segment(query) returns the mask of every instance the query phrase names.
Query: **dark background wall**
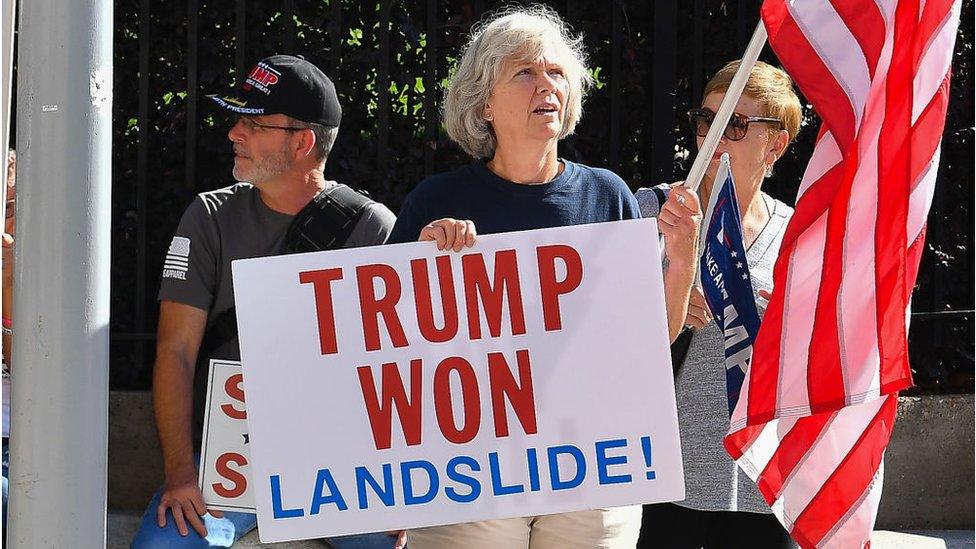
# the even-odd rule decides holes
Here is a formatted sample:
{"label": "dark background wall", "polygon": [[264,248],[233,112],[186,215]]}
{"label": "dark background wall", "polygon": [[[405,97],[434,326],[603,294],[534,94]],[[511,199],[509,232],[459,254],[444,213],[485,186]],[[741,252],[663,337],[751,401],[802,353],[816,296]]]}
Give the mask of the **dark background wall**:
{"label": "dark background wall", "polygon": [[[336,84],[345,112],[336,149],[327,165],[326,176],[366,190],[396,211],[408,191],[427,174],[448,170],[468,161],[440,129],[438,114],[442,88],[473,22],[502,3],[486,1],[413,0],[370,2],[338,0],[188,0],[182,1],[118,0],[115,6],[115,56],[111,387],[118,389],[142,389],[150,387],[160,265],[181,213],[196,193],[229,185],[232,156],[226,134],[230,121],[202,95],[226,89],[260,58],[276,53],[301,54],[324,69]],[[561,143],[561,156],[617,171],[633,188],[683,178],[695,154],[684,112],[699,101],[704,82],[725,62],[740,56],[758,20],[758,1],[674,0],[597,2],[562,0],[549,2],[585,39],[597,85],[585,104],[585,115],[575,135]],[[910,344],[918,392],[971,392],[973,388],[973,0],[964,0],[938,186],[930,215],[927,247],[914,297]],[[820,121],[808,107],[804,128],[766,187],[770,193],[792,205]],[[768,47],[760,59],[778,64]]]}

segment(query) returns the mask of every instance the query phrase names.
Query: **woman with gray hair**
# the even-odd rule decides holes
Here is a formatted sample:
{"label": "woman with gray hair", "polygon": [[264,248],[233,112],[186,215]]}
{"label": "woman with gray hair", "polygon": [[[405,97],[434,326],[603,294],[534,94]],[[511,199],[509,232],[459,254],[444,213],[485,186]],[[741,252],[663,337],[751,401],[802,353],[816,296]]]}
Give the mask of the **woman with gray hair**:
{"label": "woman with gray hair", "polygon": [[[639,218],[639,207],[629,188],[615,173],[558,158],[557,141],[572,133],[582,114],[582,99],[591,81],[579,38],[571,35],[564,22],[547,7],[510,9],[494,16],[475,29],[446,93],[443,116],[448,135],[476,161],[455,171],[431,176],[417,185],[404,202],[388,242],[435,240],[439,249],[459,250],[474,243],[476,232],[495,233]],[[633,506],[414,529],[407,535],[410,548],[456,548],[634,547],[641,523],[641,506]],[[664,279],[670,316],[675,318],[674,336],[683,321],[692,279],[700,209],[696,194],[684,189],[675,189],[659,217],[661,230],[667,237],[666,252],[672,259]]]}

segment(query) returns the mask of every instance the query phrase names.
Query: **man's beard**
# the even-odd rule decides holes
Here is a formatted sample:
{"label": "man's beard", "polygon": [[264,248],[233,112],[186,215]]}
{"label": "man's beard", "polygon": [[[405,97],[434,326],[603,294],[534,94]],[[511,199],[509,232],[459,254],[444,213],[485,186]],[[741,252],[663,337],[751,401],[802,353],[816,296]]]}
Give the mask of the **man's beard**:
{"label": "man's beard", "polygon": [[260,162],[255,163],[253,158],[249,159],[251,166],[246,167],[238,166],[236,162],[233,168],[232,174],[235,180],[257,184],[279,176],[290,168],[291,164],[287,156],[287,151],[283,149],[277,152],[264,157]]}

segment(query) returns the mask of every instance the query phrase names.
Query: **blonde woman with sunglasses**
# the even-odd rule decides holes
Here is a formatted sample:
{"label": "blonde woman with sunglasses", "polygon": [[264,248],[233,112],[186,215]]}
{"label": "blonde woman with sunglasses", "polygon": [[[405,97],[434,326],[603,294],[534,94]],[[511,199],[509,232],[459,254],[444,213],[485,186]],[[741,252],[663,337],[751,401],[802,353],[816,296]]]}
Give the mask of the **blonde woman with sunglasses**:
{"label": "blonde woman with sunglasses", "polygon": [[[721,444],[729,424],[726,388],[724,340],[699,288],[692,288],[685,324],[693,331],[685,360],[676,366],[675,385],[686,487],[685,501],[645,506],[640,547],[699,548],[728,547],[792,547],[792,543],[751,480],[729,457]],[[757,62],[711,160],[699,190],[702,204],[708,204],[721,155],[729,153],[742,222],[747,259],[758,309],[762,316],[772,287],[772,270],[792,208],[763,192],[761,186],[800,129],[801,106],[788,74],[766,63]],[[706,85],[702,105],[689,111],[689,121],[700,148],[740,62],[734,61],[722,68]],[[653,213],[658,201],[654,193],[637,191],[643,214]]]}

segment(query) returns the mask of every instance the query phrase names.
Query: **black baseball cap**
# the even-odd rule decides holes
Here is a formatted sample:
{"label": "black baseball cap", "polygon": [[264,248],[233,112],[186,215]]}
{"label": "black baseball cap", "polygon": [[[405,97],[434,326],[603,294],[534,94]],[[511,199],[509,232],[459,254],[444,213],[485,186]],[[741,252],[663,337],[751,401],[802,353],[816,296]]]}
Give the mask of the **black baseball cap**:
{"label": "black baseball cap", "polygon": [[262,60],[256,64],[242,84],[230,94],[222,95],[215,94],[207,96],[223,108],[242,115],[258,115],[283,114],[298,120],[333,127],[339,126],[342,112],[333,83],[319,68],[301,57],[286,55],[275,55]]}

